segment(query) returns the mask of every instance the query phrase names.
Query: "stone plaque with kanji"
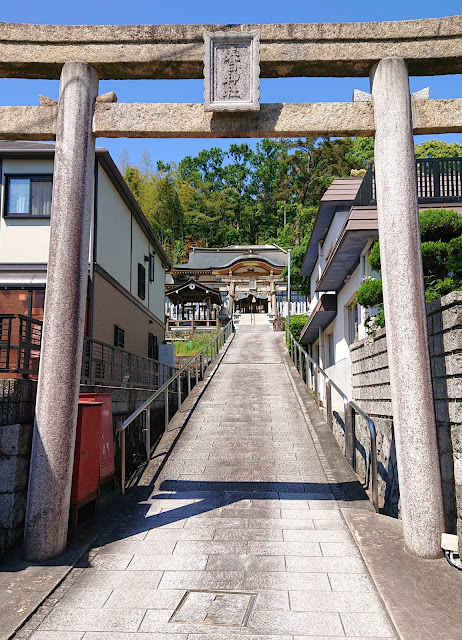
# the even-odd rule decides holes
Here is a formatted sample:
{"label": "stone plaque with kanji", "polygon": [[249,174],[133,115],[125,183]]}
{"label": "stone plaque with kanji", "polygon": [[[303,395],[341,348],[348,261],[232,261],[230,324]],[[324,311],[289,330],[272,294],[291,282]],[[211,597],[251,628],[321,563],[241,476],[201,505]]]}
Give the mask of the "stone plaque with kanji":
{"label": "stone plaque with kanji", "polygon": [[259,100],[259,32],[217,32],[215,33],[204,33],[205,52],[204,69],[205,91],[205,111],[251,111],[260,109]]}

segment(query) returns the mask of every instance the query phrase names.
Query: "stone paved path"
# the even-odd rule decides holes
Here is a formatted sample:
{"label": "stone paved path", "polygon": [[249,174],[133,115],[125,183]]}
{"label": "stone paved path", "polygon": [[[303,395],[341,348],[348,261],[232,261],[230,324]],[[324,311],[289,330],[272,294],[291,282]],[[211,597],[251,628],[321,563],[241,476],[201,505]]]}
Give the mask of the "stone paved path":
{"label": "stone paved path", "polygon": [[258,326],[239,331],[185,429],[154,487],[112,530],[107,531],[92,555],[89,568],[74,569],[72,586],[34,632],[32,640],[231,640],[242,637],[251,640],[353,639],[396,638],[375,589],[329,487],[281,357],[281,336]]}

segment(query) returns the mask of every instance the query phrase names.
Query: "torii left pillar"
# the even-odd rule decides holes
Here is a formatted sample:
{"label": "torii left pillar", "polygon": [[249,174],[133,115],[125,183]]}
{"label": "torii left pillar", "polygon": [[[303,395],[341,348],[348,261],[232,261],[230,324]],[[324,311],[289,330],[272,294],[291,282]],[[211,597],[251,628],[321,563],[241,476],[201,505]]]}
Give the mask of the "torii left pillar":
{"label": "torii left pillar", "polygon": [[64,65],[61,74],[54,169],[50,246],[40,364],[24,538],[24,553],[27,560],[40,561],[59,555],[66,547],[82,355],[89,259],[89,245],[94,192],[95,141],[92,131],[92,120],[98,88],[98,74],[92,67],[82,62],[69,62]]}

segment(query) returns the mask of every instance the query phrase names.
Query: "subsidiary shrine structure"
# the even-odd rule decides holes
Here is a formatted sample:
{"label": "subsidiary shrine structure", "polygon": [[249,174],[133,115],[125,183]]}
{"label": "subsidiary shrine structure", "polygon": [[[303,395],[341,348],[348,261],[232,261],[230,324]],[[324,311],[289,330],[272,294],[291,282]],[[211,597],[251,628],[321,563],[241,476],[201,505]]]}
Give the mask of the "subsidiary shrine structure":
{"label": "subsidiary shrine structure", "polygon": [[167,285],[167,290],[192,278],[199,283],[212,287],[220,292],[224,307],[230,317],[235,312],[245,313],[250,311],[277,314],[277,302],[281,300],[283,295],[287,295],[287,282],[281,278],[284,269],[287,265],[288,255],[286,251],[275,245],[234,245],[222,248],[193,248],[187,263],[174,266],[171,270],[172,279]]}

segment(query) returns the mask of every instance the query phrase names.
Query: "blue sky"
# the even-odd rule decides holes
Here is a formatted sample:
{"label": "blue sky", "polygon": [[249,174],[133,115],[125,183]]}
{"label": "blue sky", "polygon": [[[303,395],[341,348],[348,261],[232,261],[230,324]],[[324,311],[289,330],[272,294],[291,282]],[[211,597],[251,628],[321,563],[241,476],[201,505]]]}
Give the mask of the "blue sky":
{"label": "blue sky", "polygon": [[[456,15],[462,13],[461,0],[442,0],[437,3],[426,0],[390,0],[383,2],[331,0],[324,2],[317,0],[293,0],[285,3],[280,0],[234,0],[230,2],[203,0],[177,0],[173,2],[161,2],[154,0],[102,0],[98,2],[87,0],[66,4],[61,0],[23,0],[19,3],[1,3],[0,20],[4,22],[25,22],[43,24],[150,24],[195,23],[221,24],[238,23],[336,22],[401,20]],[[261,79],[261,102],[301,102],[350,101],[354,88],[368,90],[368,80],[364,78],[283,78],[277,79]],[[151,80],[147,81],[101,81],[100,94],[113,89],[117,93],[119,102],[203,102],[203,84],[201,80]],[[117,162],[123,148],[128,151],[131,162],[137,162],[143,150],[147,148],[153,160],[178,161],[186,155],[198,153],[201,149],[215,146],[228,147],[230,140],[193,140],[107,139],[99,138],[97,144],[108,148]],[[59,82],[0,78],[0,105],[38,104],[38,95],[42,94],[57,98]],[[417,90],[429,85],[431,98],[462,98],[462,76],[411,77],[411,90]],[[462,144],[462,133],[442,136],[447,141],[456,141]],[[418,136],[416,142],[429,137]]]}

